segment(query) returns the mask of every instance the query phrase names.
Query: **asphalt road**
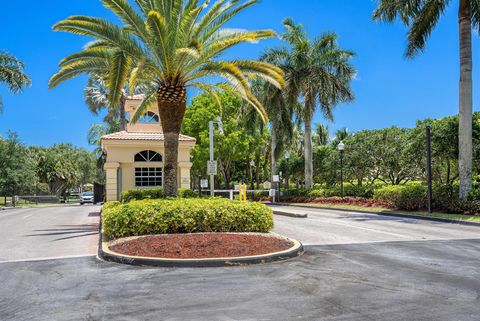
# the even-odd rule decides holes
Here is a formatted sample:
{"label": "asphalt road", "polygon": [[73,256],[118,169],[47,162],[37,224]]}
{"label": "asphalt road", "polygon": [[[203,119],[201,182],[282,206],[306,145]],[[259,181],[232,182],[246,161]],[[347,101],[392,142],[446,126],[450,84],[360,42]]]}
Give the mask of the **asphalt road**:
{"label": "asphalt road", "polygon": [[[340,212],[312,210],[309,220],[275,216],[278,233],[291,232],[291,236],[310,244],[305,255],[288,261],[258,266],[197,269],[161,269],[132,267],[100,261],[93,257],[0,263],[0,320],[247,320],[368,320],[449,321],[480,320],[480,228],[442,223],[403,221],[403,219],[363,218]],[[4,247],[4,234],[0,232],[0,245]],[[74,215],[84,220],[84,213],[80,211]],[[56,221],[50,221],[53,226],[59,225]],[[0,226],[4,222],[0,212]]]}
{"label": "asphalt road", "polygon": [[101,207],[85,205],[83,206],[41,207],[0,211],[0,262],[20,260],[49,258],[79,256],[96,254],[98,243],[98,213]]}

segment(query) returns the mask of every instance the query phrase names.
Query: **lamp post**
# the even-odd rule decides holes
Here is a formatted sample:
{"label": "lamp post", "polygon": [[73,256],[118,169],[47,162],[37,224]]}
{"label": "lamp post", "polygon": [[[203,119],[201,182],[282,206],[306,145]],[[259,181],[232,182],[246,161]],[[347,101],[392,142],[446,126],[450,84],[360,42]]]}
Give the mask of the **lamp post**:
{"label": "lamp post", "polygon": [[255,188],[254,186],[254,182],[255,166],[256,164],[254,160],[253,159],[250,163],[251,173],[251,186],[252,192]]}
{"label": "lamp post", "polygon": [[286,184],[286,188],[288,192],[289,186],[289,163],[290,155],[289,151],[287,151],[285,152],[286,168],[285,172]]}
{"label": "lamp post", "polygon": [[[217,117],[216,121],[210,121],[209,124],[209,134],[210,156],[210,163],[214,163],[214,135],[215,137],[214,129],[214,125],[217,124],[219,128],[220,134],[224,135],[223,124],[220,117]],[[214,185],[215,173],[209,173],[210,175],[210,193],[211,197],[214,197]]]}
{"label": "lamp post", "polygon": [[344,191],[343,176],[343,161],[345,146],[345,145],[342,140],[338,145],[337,147],[340,152],[340,162],[341,172],[340,176],[341,184],[341,196],[343,199],[344,195]]}

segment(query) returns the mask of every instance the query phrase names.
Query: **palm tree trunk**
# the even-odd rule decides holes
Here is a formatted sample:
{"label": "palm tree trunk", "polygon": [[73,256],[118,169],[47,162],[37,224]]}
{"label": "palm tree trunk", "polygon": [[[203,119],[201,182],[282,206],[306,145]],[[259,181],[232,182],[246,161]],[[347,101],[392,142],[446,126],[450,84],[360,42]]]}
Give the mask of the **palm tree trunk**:
{"label": "palm tree trunk", "polygon": [[472,187],[472,162],[473,158],[472,135],[472,70],[471,15],[470,2],[467,0],[461,0],[458,14],[459,22],[460,69],[459,98],[459,166],[460,188],[460,197],[465,199]]}
{"label": "palm tree trunk", "polygon": [[127,127],[127,123],[126,116],[125,107],[126,99],[125,95],[122,95],[120,102],[120,129],[121,131],[125,131]]}
{"label": "palm tree trunk", "polygon": [[313,163],[312,140],[312,110],[310,107],[311,102],[309,98],[305,97],[305,116],[304,122],[305,132],[304,136],[305,168],[305,188],[312,188],[313,184]]}
{"label": "palm tree trunk", "polygon": [[178,166],[178,157],[179,135],[185,112],[186,106],[186,101],[184,100],[177,102],[167,101],[163,100],[159,97],[158,101],[160,118],[161,120],[165,141],[164,142],[165,153],[164,158],[164,192],[167,197],[176,197],[178,193],[178,180],[177,176]]}

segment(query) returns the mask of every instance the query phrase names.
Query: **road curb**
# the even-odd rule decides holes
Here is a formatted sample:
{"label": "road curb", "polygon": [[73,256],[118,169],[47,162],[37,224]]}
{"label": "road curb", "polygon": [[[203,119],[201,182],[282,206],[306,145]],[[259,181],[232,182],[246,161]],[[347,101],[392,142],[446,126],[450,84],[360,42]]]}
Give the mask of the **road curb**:
{"label": "road curb", "polygon": [[472,222],[455,220],[444,218],[429,217],[406,214],[398,213],[376,212],[364,210],[345,209],[324,207],[316,206],[296,205],[280,204],[275,204],[276,206],[295,207],[314,209],[330,210],[334,211],[345,212],[351,212],[363,214],[372,214],[381,216],[394,217],[408,218],[422,220],[438,222],[454,224],[472,226],[480,226],[480,222]]}
{"label": "road curb", "polygon": [[308,214],[304,213],[305,214],[300,214],[287,212],[279,211],[274,210],[273,213],[275,215],[285,216],[289,217],[298,218],[308,218]]}
{"label": "road curb", "polygon": [[304,251],[303,245],[299,241],[289,238],[294,244],[291,248],[284,251],[255,256],[230,258],[200,259],[176,259],[154,258],[128,256],[111,251],[108,247],[108,242],[103,242],[102,225],[102,212],[100,212],[99,235],[98,254],[98,258],[106,261],[123,264],[138,266],[189,268],[220,267],[244,266],[268,263],[282,261],[302,255]]}

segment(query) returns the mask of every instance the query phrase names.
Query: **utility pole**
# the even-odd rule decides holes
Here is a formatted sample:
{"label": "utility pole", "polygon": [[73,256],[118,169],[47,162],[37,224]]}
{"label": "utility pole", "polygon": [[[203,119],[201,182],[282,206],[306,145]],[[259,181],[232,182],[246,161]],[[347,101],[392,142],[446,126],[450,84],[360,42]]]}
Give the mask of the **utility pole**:
{"label": "utility pole", "polygon": [[429,125],[427,125],[426,128],[426,150],[427,170],[428,192],[428,212],[432,214],[432,202],[433,198],[432,187],[432,174],[431,153],[431,129]]}
{"label": "utility pole", "polygon": [[[210,162],[213,163],[214,161],[214,123],[215,122],[211,121],[209,123],[209,130],[210,150]],[[210,174],[210,196],[213,197],[214,197],[214,185],[215,175],[211,173]]]}

